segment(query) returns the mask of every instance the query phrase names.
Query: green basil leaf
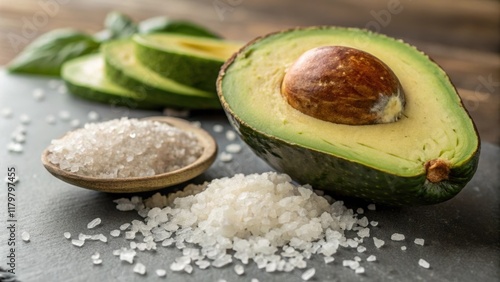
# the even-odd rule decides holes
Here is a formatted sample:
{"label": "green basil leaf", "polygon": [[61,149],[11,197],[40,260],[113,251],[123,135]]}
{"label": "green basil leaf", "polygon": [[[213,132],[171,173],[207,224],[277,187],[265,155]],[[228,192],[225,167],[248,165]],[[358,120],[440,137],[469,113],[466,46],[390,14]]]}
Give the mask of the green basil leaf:
{"label": "green basil leaf", "polygon": [[189,21],[181,20],[171,20],[166,17],[153,17],[140,22],[138,25],[138,29],[139,33],[146,33],[163,32],[176,33],[195,36],[201,37],[216,38],[221,38],[220,36],[204,27]]}
{"label": "green basil leaf", "polygon": [[110,31],[110,39],[116,39],[123,38],[131,36],[137,32],[137,25],[133,22],[131,18],[124,14],[115,11],[110,13],[107,15],[104,23],[105,29]]}
{"label": "green basil leaf", "polygon": [[70,29],[57,29],[44,34],[39,37],[21,51],[21,53],[12,60],[7,67],[10,72],[17,73],[24,73],[59,76],[62,64],[67,61],[74,58],[97,51],[100,45],[90,36],[84,33]]}

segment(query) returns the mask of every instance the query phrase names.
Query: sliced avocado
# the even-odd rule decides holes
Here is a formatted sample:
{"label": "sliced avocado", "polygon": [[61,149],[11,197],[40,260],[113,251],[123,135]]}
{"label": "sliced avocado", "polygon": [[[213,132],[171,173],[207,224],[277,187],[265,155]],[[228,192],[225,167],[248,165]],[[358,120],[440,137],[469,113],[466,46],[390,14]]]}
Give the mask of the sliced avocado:
{"label": "sliced avocado", "polygon": [[162,108],[163,106],[157,103],[148,100],[146,96],[140,93],[133,92],[114,83],[105,76],[104,67],[104,61],[101,53],[97,53],[80,57],[66,62],[62,65],[61,75],[71,93],[86,99],[110,104],[120,106],[125,106],[131,108],[140,108],[149,109]]}
{"label": "sliced avocado", "polygon": [[[286,173],[299,182],[312,184],[314,188],[329,190],[340,195],[357,197],[378,203],[400,206],[432,204],[442,202],[455,196],[473,176],[478,164],[480,141],[473,122],[463,105],[460,98],[445,72],[426,55],[410,45],[398,40],[364,30],[332,27],[312,27],[283,31],[258,38],[245,46],[223,66],[217,84],[219,97],[225,111],[245,142],[249,144],[257,154],[277,170]],[[387,123],[360,125],[340,124],[316,118],[292,107],[283,96],[281,86],[287,71],[306,51],[323,46],[341,46],[363,51],[374,56],[387,65],[398,78],[405,95],[406,104],[399,120]],[[333,85],[340,81],[323,81],[320,83]]]}
{"label": "sliced avocado", "polygon": [[163,76],[174,80],[180,83],[204,90],[216,92],[216,79],[221,66],[229,57],[241,47],[239,43],[221,40],[191,36],[179,35],[160,33],[154,34],[138,34],[133,36],[133,39],[136,44],[136,56],[144,65]]}
{"label": "sliced avocado", "polygon": [[137,60],[134,54],[134,45],[132,41],[126,39],[109,42],[103,45],[102,50],[104,57],[106,66],[105,68],[107,76],[114,82],[123,87],[137,93],[141,93],[149,99],[166,106],[170,106],[194,109],[215,109],[220,108],[220,103],[215,92],[211,93],[186,86],[158,74],[146,67]]}

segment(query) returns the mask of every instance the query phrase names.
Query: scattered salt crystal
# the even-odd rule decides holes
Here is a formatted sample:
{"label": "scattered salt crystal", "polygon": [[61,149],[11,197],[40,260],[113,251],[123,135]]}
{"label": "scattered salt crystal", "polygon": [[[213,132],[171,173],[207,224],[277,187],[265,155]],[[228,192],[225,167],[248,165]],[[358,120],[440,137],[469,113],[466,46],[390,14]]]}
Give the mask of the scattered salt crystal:
{"label": "scattered salt crystal", "polygon": [[136,263],[133,269],[134,272],[138,274],[143,275],[146,273],[146,268],[144,264],[140,263]]}
{"label": "scattered salt crystal", "polygon": [[361,238],[369,237],[370,235],[370,229],[368,228],[362,228],[364,229],[360,229],[357,233],[357,236]]}
{"label": "scattered salt crystal", "polygon": [[11,108],[2,108],[2,110],[0,112],[1,116],[5,118],[11,118],[13,114],[13,112]]}
{"label": "scattered salt crystal", "polygon": [[226,146],[226,152],[231,153],[239,153],[243,147],[239,144],[233,143],[235,144],[230,144]]}
{"label": "scattered salt crystal", "polygon": [[371,220],[370,225],[374,227],[377,226],[378,226],[378,222],[376,221],[372,221]]}
{"label": "scattered salt crystal", "polygon": [[130,211],[135,209],[135,204],[129,203],[119,203],[116,207],[117,210],[122,211]]}
{"label": "scattered salt crystal", "polygon": [[79,126],[80,126],[80,120],[78,119],[72,119],[70,123],[71,126],[75,128]]}
{"label": "scattered salt crystal", "polygon": [[364,213],[364,209],[362,208],[358,208],[356,211],[357,214],[363,214]]}
{"label": "scattered salt crystal", "polygon": [[48,124],[52,124],[51,125],[56,123],[56,117],[53,115],[47,115],[45,119],[45,120]]}
{"label": "scattered salt crystal", "polygon": [[384,241],[375,237],[373,237],[374,244],[376,248],[378,248],[382,247],[385,243]]}
{"label": "scattered salt crystal", "polygon": [[23,233],[22,231],[21,237],[23,241],[28,242],[30,241],[30,234],[28,232],[24,231]]}
{"label": "scattered salt crystal", "polygon": [[376,261],[376,256],[374,255],[369,255],[371,256],[367,257],[366,261],[371,262]]}
{"label": "scattered salt crystal", "polygon": [[79,247],[83,246],[85,242],[84,240],[74,239],[72,239],[71,243],[76,246]]}
{"label": "scattered salt crystal", "polygon": [[30,123],[31,121],[31,117],[30,119],[29,115],[25,114],[21,114],[19,118],[21,123],[26,125]]}
{"label": "scattered salt crystal", "polygon": [[96,218],[94,219],[90,222],[87,224],[87,228],[90,229],[92,229],[96,227],[100,224],[101,224],[101,220],[100,218]]}
{"label": "scattered salt crystal", "polygon": [[352,260],[344,260],[343,262],[343,266],[348,267],[354,270],[355,269],[357,269],[360,265],[358,261]]}
{"label": "scattered salt crystal", "polygon": [[365,268],[363,267],[359,267],[355,269],[355,273],[358,274],[366,273],[365,272]]}
{"label": "scattered salt crystal", "polygon": [[157,269],[155,272],[158,277],[165,277],[166,275],[166,270],[162,269]]}
{"label": "scattered salt crystal", "polygon": [[230,141],[234,141],[236,138],[236,134],[233,130],[229,130],[227,131],[226,131],[225,135],[227,140]]}
{"label": "scattered salt crystal", "polygon": [[92,260],[95,260],[100,258],[100,253],[99,252],[95,252],[91,257]]}
{"label": "scattered salt crystal", "polygon": [[414,241],[415,244],[422,246],[424,246],[424,244],[425,240],[420,238],[416,238]]}
{"label": "scattered salt crystal", "polygon": [[374,204],[369,204],[367,207],[368,210],[375,211],[376,209],[376,205]]}
{"label": "scattered salt crystal", "polygon": [[210,262],[206,260],[199,260],[194,263],[201,269],[205,269],[209,267],[210,266]]}
{"label": "scattered salt crystal", "polygon": [[120,251],[119,256],[121,261],[126,261],[132,264],[137,251],[128,249],[124,249]]}
{"label": "scattered salt crystal", "polygon": [[190,264],[187,265],[184,267],[184,271],[189,274],[192,273],[193,269],[192,265],[188,265]]}
{"label": "scattered salt crystal", "polygon": [[135,239],[136,233],[135,231],[129,231],[125,232],[125,239],[130,240],[131,240]]}
{"label": "scattered salt crystal", "polygon": [[404,251],[408,250],[407,249],[407,247],[405,246],[401,246],[401,250]]}
{"label": "scattered salt crystal", "polygon": [[220,160],[223,162],[228,162],[232,161],[233,157],[233,155],[229,153],[223,152],[221,152],[220,156]]}
{"label": "scattered salt crystal", "polygon": [[354,259],[355,261],[360,262],[362,260],[359,256],[355,256]]}
{"label": "scattered salt crystal", "polygon": [[45,94],[44,90],[40,88],[35,88],[37,89],[34,89],[32,94],[34,99],[37,101],[41,101],[44,100],[45,96]]}
{"label": "scattered salt crystal", "polygon": [[7,146],[7,150],[11,152],[22,153],[24,149],[23,145],[19,143],[15,142],[9,142]]}
{"label": "scattered salt crystal", "polygon": [[224,129],[224,127],[222,125],[218,124],[217,124],[213,126],[213,130],[215,133],[219,133],[223,131]]}
{"label": "scattered salt crystal", "polygon": [[69,232],[64,232],[63,235],[66,239],[70,239],[71,237],[71,233]]}
{"label": "scattered salt crystal", "polygon": [[239,264],[237,264],[234,266],[234,270],[237,275],[240,275],[244,274],[244,269],[243,265]]}
{"label": "scattered salt crystal", "polygon": [[110,235],[113,237],[117,237],[120,236],[120,232],[121,234],[120,230],[115,229],[115,230],[110,231]]}
{"label": "scattered salt crystal", "polygon": [[232,258],[231,256],[226,254],[214,260],[211,264],[213,266],[217,268],[223,267],[224,266],[232,262]]}
{"label": "scattered salt crystal", "polygon": [[70,113],[68,112],[70,111],[63,110],[61,111],[60,111],[58,115],[59,115],[59,118],[63,121],[69,121],[71,117]]}
{"label": "scattered salt crystal", "polygon": [[88,112],[87,116],[88,120],[93,121],[97,121],[99,119],[99,115],[98,113],[94,111],[89,111],[91,112]]}
{"label": "scattered salt crystal", "polygon": [[395,233],[391,235],[391,240],[396,241],[401,241],[405,240],[405,236],[403,234],[397,233]]}
{"label": "scattered salt crystal", "polygon": [[358,246],[357,248],[357,252],[362,253],[366,251],[366,247],[362,246]]}
{"label": "scattered salt crystal", "polygon": [[311,268],[307,270],[301,275],[301,279],[305,281],[307,281],[312,278],[315,274],[315,268]]}
{"label": "scattered salt crystal", "polygon": [[325,264],[326,264],[330,263],[334,261],[334,257],[328,256],[327,256],[323,258],[325,259],[324,260]]}
{"label": "scattered salt crystal", "polygon": [[420,266],[424,268],[428,268],[426,269],[430,268],[430,264],[425,260],[423,259],[419,259],[418,263],[419,265]]}
{"label": "scattered salt crystal", "polygon": [[259,282],[259,280],[255,278],[253,278],[252,277],[251,282]]}
{"label": "scattered salt crystal", "polygon": [[123,231],[130,227],[130,223],[125,223],[121,225],[120,225],[119,229]]}
{"label": "scattered salt crystal", "polygon": [[100,259],[94,259],[93,262],[94,265],[98,265],[102,264],[102,259],[98,258]]}

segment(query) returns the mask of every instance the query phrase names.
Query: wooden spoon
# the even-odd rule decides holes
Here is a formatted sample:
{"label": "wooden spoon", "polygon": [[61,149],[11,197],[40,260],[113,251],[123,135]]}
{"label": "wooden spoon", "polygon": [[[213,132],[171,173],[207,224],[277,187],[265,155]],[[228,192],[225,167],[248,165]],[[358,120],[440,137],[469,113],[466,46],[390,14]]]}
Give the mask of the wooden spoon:
{"label": "wooden spoon", "polygon": [[150,117],[145,119],[163,122],[182,130],[192,132],[198,139],[201,145],[204,149],[202,154],[194,163],[177,170],[152,176],[146,177],[114,178],[103,178],[84,176],[64,170],[60,169],[59,166],[52,163],[48,160],[49,153],[48,148],[43,151],[41,158],[44,167],[54,176],[68,183],[81,187],[93,190],[115,193],[128,193],[141,192],[155,190],[175,185],[191,179],[199,175],[208,169],[215,160],[217,152],[217,143],[209,133],[204,130],[193,125],[187,121],[181,119],[168,117]]}

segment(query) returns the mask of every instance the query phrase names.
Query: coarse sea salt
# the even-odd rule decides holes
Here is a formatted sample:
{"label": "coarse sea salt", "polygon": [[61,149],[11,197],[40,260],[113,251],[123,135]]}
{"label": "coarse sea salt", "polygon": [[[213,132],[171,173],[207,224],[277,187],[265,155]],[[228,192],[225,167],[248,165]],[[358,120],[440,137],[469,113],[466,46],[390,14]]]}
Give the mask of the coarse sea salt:
{"label": "coarse sea salt", "polygon": [[403,234],[397,233],[393,233],[391,236],[391,240],[396,241],[403,241],[405,240],[405,236]]}
{"label": "coarse sea salt", "polygon": [[90,229],[92,229],[96,227],[101,224],[101,220],[100,218],[96,218],[94,219],[87,224],[87,228]]}
{"label": "coarse sea salt", "polygon": [[420,266],[427,269],[430,268],[430,264],[425,260],[423,259],[419,259],[418,263],[419,265]]}
{"label": "coarse sea salt", "polygon": [[203,149],[195,135],[171,126],[165,123],[149,120],[142,120],[122,118],[100,123],[87,123],[84,127],[71,132],[60,139],[53,140],[48,149],[48,160],[52,163],[58,165],[61,169],[81,175],[104,178],[140,177],[151,176],[179,169],[193,163],[201,154]]}
{"label": "coarse sea salt", "polygon": [[422,246],[424,246],[424,244],[425,240],[421,238],[416,238],[414,241],[415,244]]}

